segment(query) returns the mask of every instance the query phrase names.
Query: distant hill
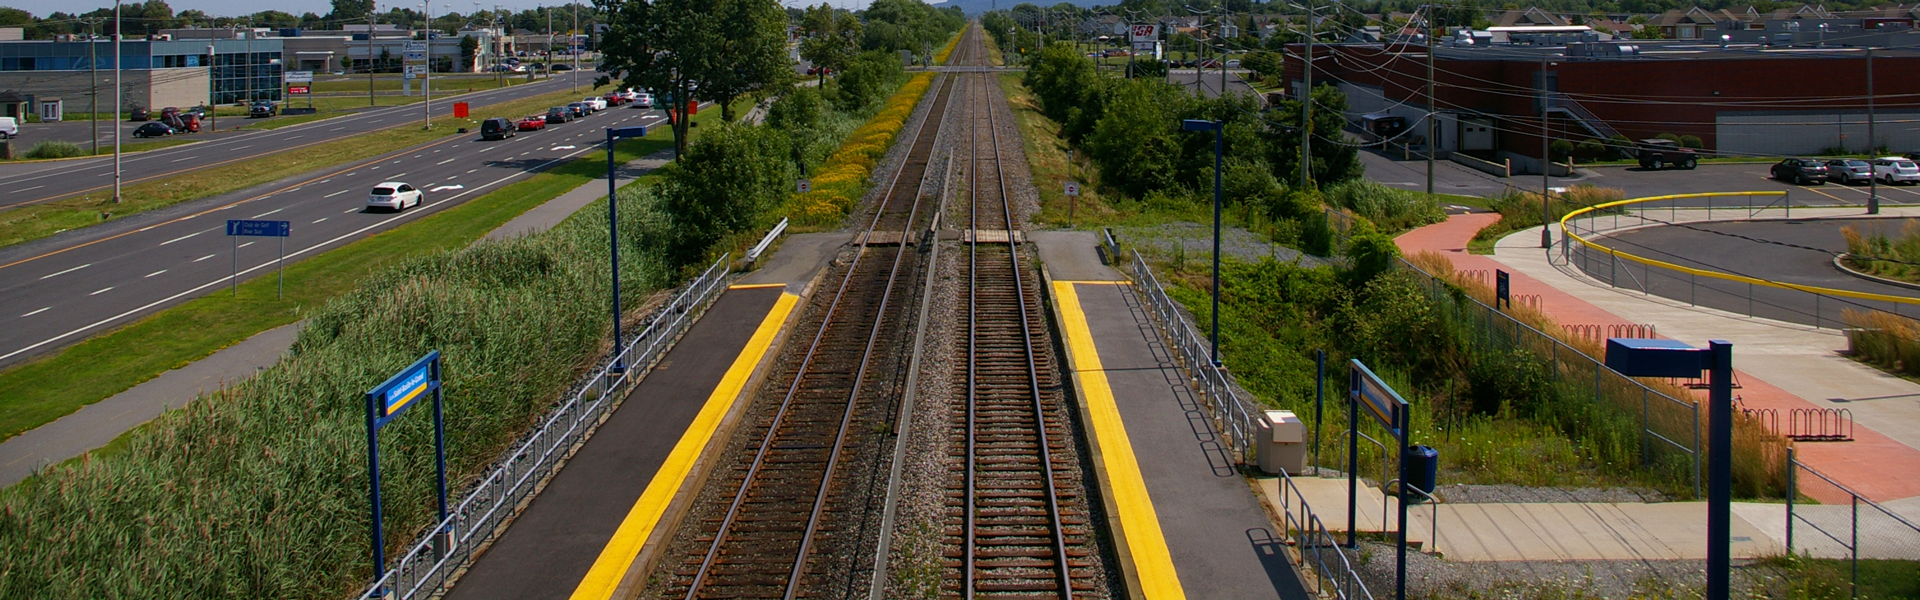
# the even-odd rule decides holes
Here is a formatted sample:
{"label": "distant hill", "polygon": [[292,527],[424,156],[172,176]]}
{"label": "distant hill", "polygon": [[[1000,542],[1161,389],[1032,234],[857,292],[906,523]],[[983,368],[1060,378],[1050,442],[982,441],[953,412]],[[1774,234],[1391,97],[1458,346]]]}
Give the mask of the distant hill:
{"label": "distant hill", "polygon": [[[1061,0],[950,0],[932,4],[934,8],[943,9],[951,7],[959,7],[967,16],[979,15],[989,11],[997,4],[999,8],[1006,9],[1016,5],[1023,1],[1044,7],[1056,6]],[[1064,0],[1076,6],[1085,7],[1103,6],[1117,4],[1119,0]]]}

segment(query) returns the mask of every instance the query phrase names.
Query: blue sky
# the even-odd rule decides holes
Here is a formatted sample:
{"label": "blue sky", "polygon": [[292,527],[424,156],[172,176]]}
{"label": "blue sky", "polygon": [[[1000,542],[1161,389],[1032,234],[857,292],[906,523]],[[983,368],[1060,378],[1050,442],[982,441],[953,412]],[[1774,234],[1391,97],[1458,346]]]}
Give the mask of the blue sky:
{"label": "blue sky", "polygon": [[[232,0],[168,0],[168,4],[177,12],[194,9],[218,16],[235,16],[267,10],[279,10],[297,15],[308,12],[324,15],[332,9],[329,0],[270,0],[264,1]],[[111,8],[112,4],[90,2],[78,4],[61,0],[6,0],[3,5],[28,11],[39,17],[44,17],[55,11],[74,13],[86,12],[96,7]],[[460,1],[435,0],[435,12],[446,11],[444,5],[450,3],[455,11],[465,14],[473,11],[472,0]],[[497,2],[503,8],[517,10],[536,7],[543,3],[539,0],[509,0]],[[837,7],[863,7],[871,0],[826,0]],[[817,4],[822,0],[788,0],[784,3],[792,7],[807,4]],[[383,11],[388,5],[399,4],[418,7],[418,2],[394,2],[378,1]],[[488,0],[481,5],[490,10],[496,0]],[[556,5],[565,0],[546,0],[545,4]]]}

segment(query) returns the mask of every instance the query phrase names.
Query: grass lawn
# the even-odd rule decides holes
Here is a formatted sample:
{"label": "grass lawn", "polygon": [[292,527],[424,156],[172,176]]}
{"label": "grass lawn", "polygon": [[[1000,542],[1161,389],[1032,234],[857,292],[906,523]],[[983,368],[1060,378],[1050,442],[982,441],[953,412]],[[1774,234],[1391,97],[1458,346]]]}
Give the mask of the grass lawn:
{"label": "grass lawn", "polygon": [[0,212],[0,247],[43,238],[63,231],[102,223],[101,213],[111,212],[112,219],[192,200],[223,194],[274,181],[282,178],[440,140],[450,140],[456,127],[469,126],[490,114],[533,114],[575,95],[571,92],[557,92],[489,107],[471,119],[437,118],[431,130],[408,124],[328,142],[320,142],[265,156],[237,157],[183,173],[156,177],[122,186],[123,203],[113,204],[110,190],[102,187],[89,193]]}
{"label": "grass lawn", "polygon": [[[0,371],[0,422],[0,440],[32,429],[271,328],[298,321],[306,311],[356,287],[361,278],[406,256],[463,247],[522,213],[605,173],[605,157],[592,153],[427,217],[286,266],[286,299],[274,299],[276,279],[271,272],[240,284],[237,297],[217,292],[149,316],[46,357]],[[615,157],[622,162],[673,147],[669,134],[621,142]],[[719,110],[696,115],[696,120],[718,120]]]}

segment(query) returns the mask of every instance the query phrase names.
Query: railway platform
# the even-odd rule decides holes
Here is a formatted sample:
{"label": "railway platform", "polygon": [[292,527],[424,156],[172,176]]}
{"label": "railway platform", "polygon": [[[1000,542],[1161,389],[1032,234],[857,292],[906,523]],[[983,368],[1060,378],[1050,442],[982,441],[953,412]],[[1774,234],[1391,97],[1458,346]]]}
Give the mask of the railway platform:
{"label": "railway platform", "polygon": [[837,244],[827,239],[792,242],[726,291],[623,402],[460,579],[447,597],[451,599],[611,598],[644,584],[643,551],[659,541],[687,496],[697,487],[703,454],[717,439],[773,356],[801,300],[800,296]]}
{"label": "railway platform", "polygon": [[[1035,235],[1035,239],[1049,272],[1052,297],[1087,429],[1119,550],[1133,597],[1160,600],[1171,598],[1308,598],[1260,499],[1234,465],[1174,357],[1168,351],[1145,306],[1119,273],[1099,264],[1094,234]],[[1063,279],[1054,274],[1098,277],[1102,279]]]}

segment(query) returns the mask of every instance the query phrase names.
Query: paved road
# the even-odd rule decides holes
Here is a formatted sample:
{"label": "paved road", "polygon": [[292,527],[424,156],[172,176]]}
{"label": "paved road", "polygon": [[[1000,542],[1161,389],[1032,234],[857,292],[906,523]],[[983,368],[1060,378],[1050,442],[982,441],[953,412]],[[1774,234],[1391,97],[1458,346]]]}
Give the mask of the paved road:
{"label": "paved road", "polygon": [[[1869,187],[1832,184],[1802,186],[1769,179],[1769,164],[1704,164],[1693,170],[1644,170],[1637,167],[1577,168],[1575,177],[1552,177],[1549,184],[1556,187],[1586,184],[1622,189],[1628,198],[1681,193],[1751,191],[1787,191],[1795,206],[1811,206],[1866,203],[1870,191]],[[1494,195],[1509,187],[1536,192],[1541,186],[1540,175],[1519,175],[1509,178],[1496,177],[1446,160],[1437,160],[1434,164],[1435,192],[1479,196]],[[1425,191],[1426,163],[1423,159],[1403,160],[1372,150],[1363,150],[1359,154],[1367,178],[1396,188]],[[1877,189],[1883,204],[1920,204],[1920,186],[1883,186]]]}
{"label": "paved road", "polygon": [[[1812,286],[1920,298],[1920,291],[1868,281],[1840,272],[1832,263],[1833,254],[1847,250],[1840,229],[1849,225],[1861,230],[1883,229],[1896,236],[1906,219],[1835,219],[1827,220],[1690,223],[1685,226],[1662,226],[1633,230],[1605,239],[1601,243],[1639,256],[1695,268]],[[1812,294],[1683,275],[1670,271],[1609,264],[1602,254],[1596,259],[1582,264],[1583,269],[1603,281],[1610,277],[1617,279],[1617,285],[1724,310],[1794,322],[1832,327],[1839,323],[1845,308],[1892,308],[1890,303],[1815,298]],[[1914,315],[1914,307],[1904,307],[1900,312]]]}
{"label": "paved road", "polygon": [[[266,131],[224,134],[205,142],[122,157],[122,184],[173,174],[188,168],[215,168],[219,165],[347,137],[419,120],[423,110],[418,104],[365,111],[361,113]],[[25,163],[0,165],[0,210],[112,187],[113,163],[111,156],[83,160]],[[434,116],[450,115],[454,101],[466,102],[475,108],[570,88],[568,80],[561,79],[480,92],[434,101]]]}
{"label": "paved road", "polygon": [[[666,120],[659,110],[616,108],[584,119],[501,141],[479,141],[476,135],[461,135],[364,161],[296,176],[277,182],[89,228],[78,235],[0,250],[0,366],[62,347],[144,315],[226,287],[234,258],[234,242],[223,234],[226,219],[292,220],[293,236],[285,240],[290,263],[444,209],[572,157],[599,150],[605,126],[658,125]],[[398,213],[370,213],[362,206],[372,184],[390,180],[406,181],[426,190],[424,205]],[[238,261],[241,278],[271,274],[278,252],[273,238],[239,239]]]}

